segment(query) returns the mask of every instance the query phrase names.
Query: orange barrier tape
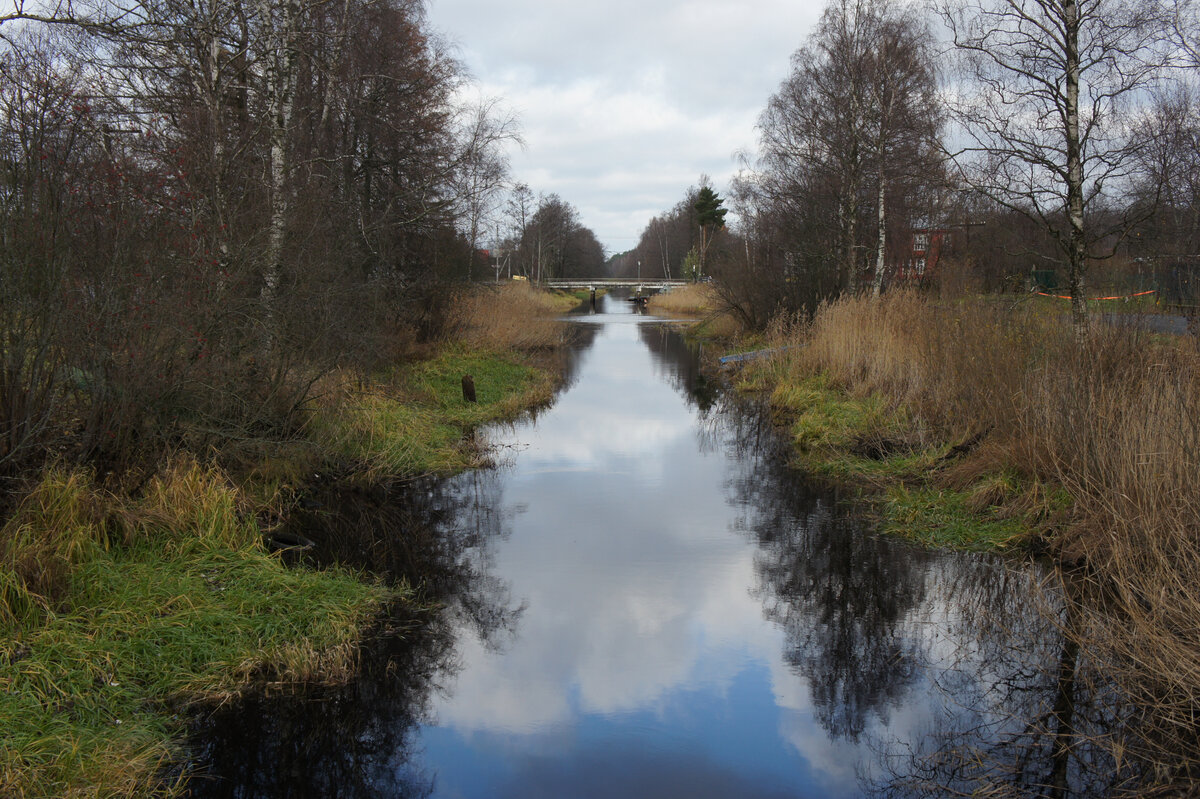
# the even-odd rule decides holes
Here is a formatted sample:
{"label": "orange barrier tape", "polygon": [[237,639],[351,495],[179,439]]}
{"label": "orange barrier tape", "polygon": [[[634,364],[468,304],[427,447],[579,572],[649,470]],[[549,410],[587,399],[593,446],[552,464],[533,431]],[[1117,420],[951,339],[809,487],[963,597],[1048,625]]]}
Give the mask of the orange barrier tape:
{"label": "orange barrier tape", "polygon": [[[1142,296],[1154,293],[1158,290],[1149,290],[1133,294],[1117,296],[1088,298],[1084,301],[1109,300],[1123,299]],[[1041,292],[1036,292],[1039,296],[1043,296],[1064,299],[1071,299],[1070,295],[1052,295]]]}

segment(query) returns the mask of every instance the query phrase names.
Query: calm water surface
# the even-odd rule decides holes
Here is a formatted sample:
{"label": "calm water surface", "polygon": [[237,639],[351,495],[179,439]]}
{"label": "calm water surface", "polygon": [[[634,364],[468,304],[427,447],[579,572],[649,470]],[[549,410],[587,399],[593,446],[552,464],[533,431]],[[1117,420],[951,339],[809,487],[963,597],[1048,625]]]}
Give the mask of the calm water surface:
{"label": "calm water surface", "polygon": [[[489,431],[499,466],[449,481],[409,484],[332,499],[309,520],[325,555],[417,581],[445,609],[394,620],[368,653],[363,677],[350,686],[255,699],[196,721],[196,796],[674,797],[849,797],[884,790],[915,794],[962,777],[915,768],[912,755],[974,740],[986,751],[1021,736],[1010,714],[1016,703],[1035,709],[1053,703],[1059,643],[1027,602],[1032,576],[1027,569],[985,558],[927,552],[873,535],[838,509],[836,498],[788,471],[775,434],[754,409],[734,407],[697,371],[697,355],[665,325],[607,297],[599,314],[578,317],[580,340],[567,390],[538,418]],[[1028,780],[1049,769],[1045,737],[1032,737]]]}

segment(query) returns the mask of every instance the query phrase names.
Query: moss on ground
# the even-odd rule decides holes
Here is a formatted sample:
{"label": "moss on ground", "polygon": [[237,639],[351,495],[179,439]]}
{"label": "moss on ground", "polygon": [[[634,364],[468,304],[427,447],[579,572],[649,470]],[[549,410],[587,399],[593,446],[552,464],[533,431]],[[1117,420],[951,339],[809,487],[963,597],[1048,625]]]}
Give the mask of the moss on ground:
{"label": "moss on ground", "polygon": [[857,486],[870,511],[879,517],[881,531],[933,546],[975,550],[1005,549],[1032,537],[1035,523],[1049,513],[1045,502],[1029,502],[1027,494],[1038,492],[1011,475],[984,474],[964,488],[948,488],[942,479],[950,443],[923,444],[906,413],[879,395],[856,397],[839,390],[823,373],[798,377],[795,372],[767,362],[745,371],[735,383],[740,391],[767,391],[773,413],[792,441],[794,465],[816,476]]}

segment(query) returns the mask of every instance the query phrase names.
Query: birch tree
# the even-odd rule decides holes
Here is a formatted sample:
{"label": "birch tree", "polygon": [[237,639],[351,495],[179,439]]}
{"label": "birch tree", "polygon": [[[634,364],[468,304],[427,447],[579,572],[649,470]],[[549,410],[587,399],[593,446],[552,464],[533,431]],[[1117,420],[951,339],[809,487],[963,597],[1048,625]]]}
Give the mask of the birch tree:
{"label": "birch tree", "polygon": [[262,277],[262,300],[267,341],[270,340],[274,311],[282,269],[282,256],[290,199],[288,182],[290,162],[289,157],[289,136],[294,124],[295,95],[297,87],[302,6],[298,0],[257,0],[256,4],[261,32],[262,51],[260,56],[269,146],[267,179],[268,225]]}
{"label": "birch tree", "polygon": [[[855,288],[864,260],[860,238],[866,205],[863,190],[867,180],[873,136],[869,110],[872,102],[869,83],[869,26],[862,23],[870,16],[869,0],[836,0],[827,7],[809,41],[793,55],[791,71],[760,117],[762,167],[774,177],[771,184],[778,195],[806,195],[819,183],[831,192],[836,212],[834,243],[838,287],[843,290]],[[783,201],[797,201],[798,197],[779,197]]]}
{"label": "birch tree", "polygon": [[870,7],[860,25],[868,29],[867,81],[871,103],[867,115],[872,128],[875,165],[877,233],[872,291],[877,297],[882,293],[888,248],[889,196],[906,182],[928,187],[928,174],[939,170],[934,156],[942,113],[929,46],[929,33],[918,17],[897,7],[881,3]]}
{"label": "birch tree", "polygon": [[493,98],[480,100],[465,110],[459,138],[460,150],[456,172],[457,193],[461,203],[465,232],[472,252],[468,264],[467,279],[473,279],[472,271],[481,231],[485,225],[488,215],[493,211],[508,177],[508,160],[504,149],[507,144],[522,144],[516,118],[501,109],[499,101]]}
{"label": "birch tree", "polygon": [[1130,134],[1145,92],[1156,80],[1163,61],[1159,45],[1166,30],[1166,16],[1153,0],[966,0],[945,3],[939,10],[950,30],[962,70],[952,113],[967,144],[952,153],[960,174],[974,187],[1002,205],[1030,216],[1053,237],[1065,268],[1073,321],[1078,336],[1086,329],[1085,277],[1090,260],[1110,256],[1137,220],[1126,214],[1108,214],[1104,221],[1097,212],[1127,185],[1144,140]]}

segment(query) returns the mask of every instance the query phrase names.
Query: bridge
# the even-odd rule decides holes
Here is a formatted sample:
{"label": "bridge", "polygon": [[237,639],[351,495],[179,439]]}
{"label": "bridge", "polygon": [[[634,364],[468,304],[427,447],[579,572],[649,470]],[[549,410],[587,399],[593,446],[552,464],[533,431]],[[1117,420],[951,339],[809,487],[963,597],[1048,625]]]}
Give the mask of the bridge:
{"label": "bridge", "polygon": [[542,281],[542,285],[552,288],[561,289],[590,289],[630,288],[648,290],[660,290],[670,287],[684,286],[689,282],[685,280],[656,279],[579,278],[581,279],[550,279]]}

